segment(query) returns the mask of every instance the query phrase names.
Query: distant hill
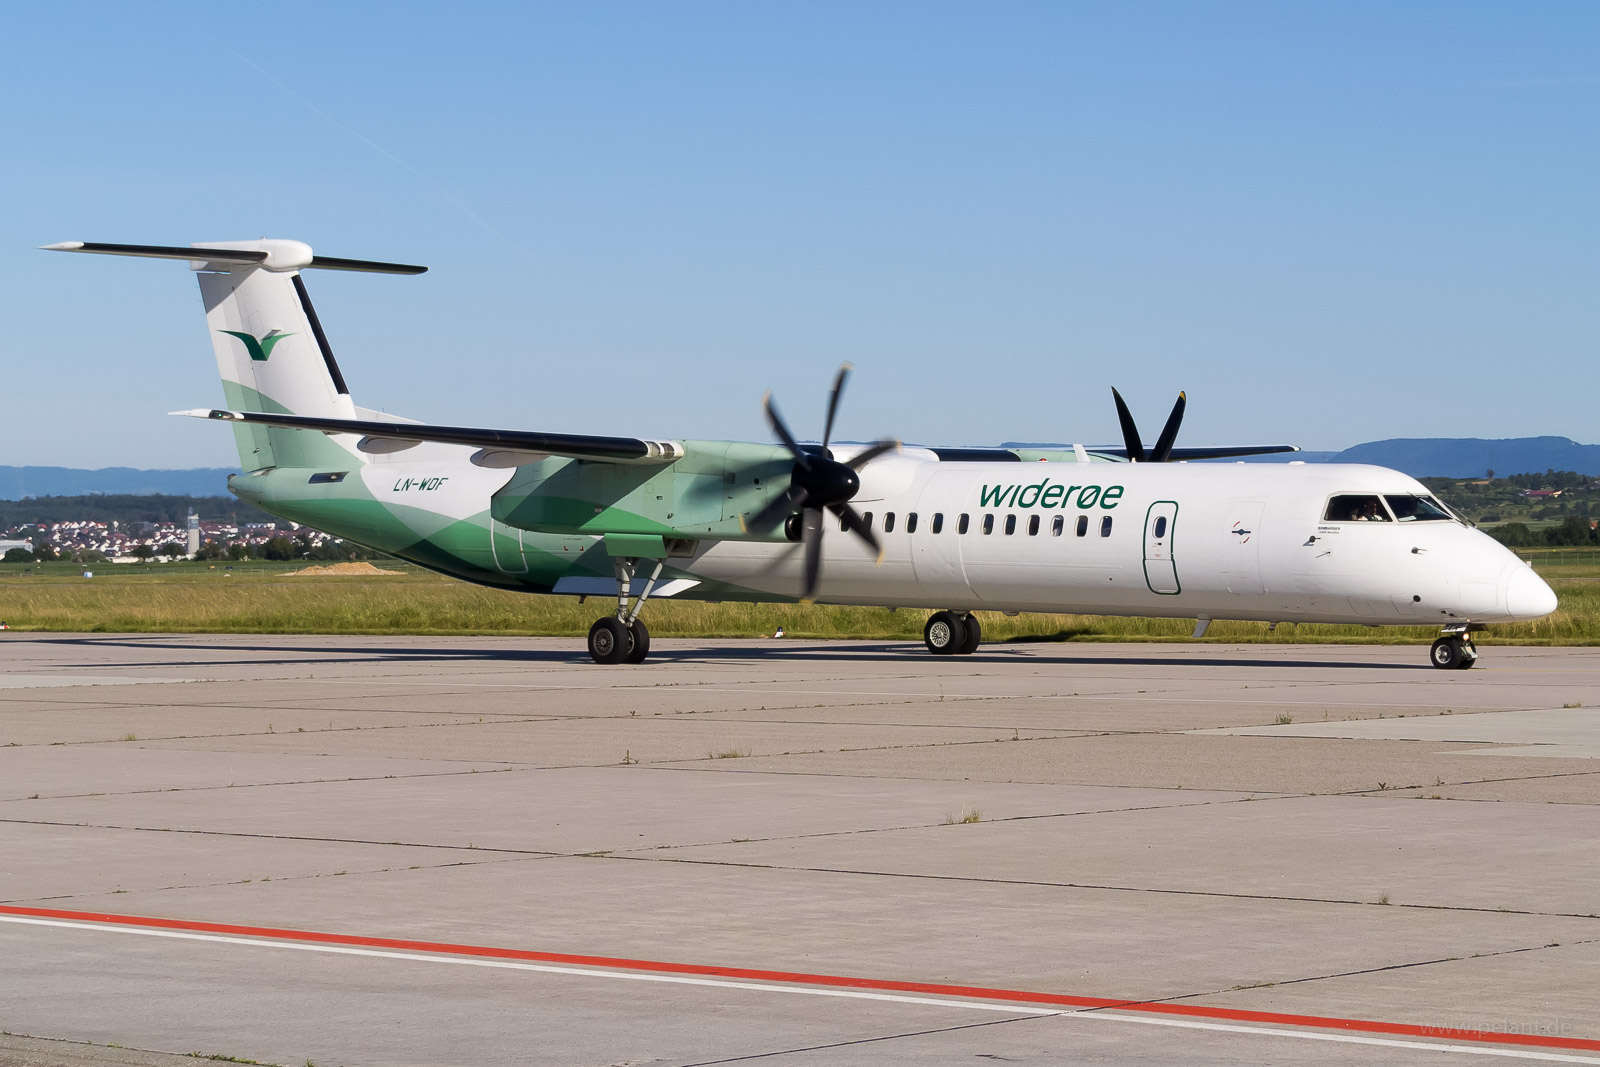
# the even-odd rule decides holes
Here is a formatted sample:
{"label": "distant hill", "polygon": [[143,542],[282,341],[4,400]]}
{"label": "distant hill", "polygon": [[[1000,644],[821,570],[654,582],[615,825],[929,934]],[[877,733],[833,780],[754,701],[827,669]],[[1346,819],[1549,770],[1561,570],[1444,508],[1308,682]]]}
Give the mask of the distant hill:
{"label": "distant hill", "polygon": [[1591,476],[1600,475],[1600,445],[1581,445],[1563,436],[1511,439],[1396,439],[1360,444],[1336,454],[1329,462],[1367,463],[1394,468],[1416,477],[1482,478],[1490,470],[1503,477],[1511,474],[1544,472],[1548,470],[1571,471]]}
{"label": "distant hill", "polygon": [[[1541,473],[1548,470],[1571,471],[1600,478],[1600,445],[1583,445],[1561,436],[1507,439],[1451,438],[1415,439],[1393,439],[1360,444],[1339,452],[1303,452],[1250,457],[1245,462],[1274,463],[1297,461],[1312,463],[1361,463],[1388,467],[1416,477],[1482,478],[1492,469],[1499,477],[1522,473]],[[1063,445],[1031,444],[1027,447],[1071,447]]]}
{"label": "distant hill", "polygon": [[227,497],[226,476],[237,472],[233,469],[209,468],[169,470],[148,470],[120,467],[91,470],[37,466],[0,466],[0,500],[19,500],[27,497],[88,495],[93,494],[166,494],[184,496]]}
{"label": "distant hill", "polygon": [[[1393,439],[1360,444],[1338,452],[1304,452],[1251,458],[1248,462],[1286,462],[1290,461],[1374,464],[1395,469],[1416,477],[1476,478],[1492,470],[1499,476],[1562,470],[1600,477],[1600,445],[1583,445],[1563,436],[1505,439],[1451,438]],[[163,494],[198,497],[227,497],[226,478],[236,471],[224,468],[201,468],[182,470],[146,470],[118,467],[89,470],[54,467],[0,466],[0,500],[18,500],[29,497],[105,494]],[[1065,448],[1071,445],[1027,442],[1026,447]],[[1018,447],[1024,443],[1007,441],[1003,447]]]}

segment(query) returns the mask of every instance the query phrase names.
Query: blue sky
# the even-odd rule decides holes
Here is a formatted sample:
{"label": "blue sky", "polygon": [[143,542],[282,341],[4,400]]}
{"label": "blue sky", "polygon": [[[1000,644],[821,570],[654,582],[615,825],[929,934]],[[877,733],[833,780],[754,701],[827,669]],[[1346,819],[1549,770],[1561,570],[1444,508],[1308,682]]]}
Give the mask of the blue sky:
{"label": "blue sky", "polygon": [[1119,386],[1153,439],[1177,390],[1190,392],[1183,444],[1290,442],[1326,450],[1384,437],[1557,435],[1600,441],[1594,389],[1600,320],[1600,5],[1589,3],[919,3],[450,5],[35,5],[9,10],[1,54],[1,272],[9,321],[0,381],[0,464],[177,467],[234,464],[230,433],[163,412],[221,402],[195,284],[181,264],[45,254],[33,246],[69,239],[170,243],[263,236],[303,239],[323,254],[427,263],[419,279],[314,273],[307,280],[357,402],[433,421],[561,431],[766,440],[758,399],[771,386],[798,433],[819,434],[825,390],[840,360],[857,364],[839,433],[959,445],[1015,440],[1117,441],[1109,386]]}

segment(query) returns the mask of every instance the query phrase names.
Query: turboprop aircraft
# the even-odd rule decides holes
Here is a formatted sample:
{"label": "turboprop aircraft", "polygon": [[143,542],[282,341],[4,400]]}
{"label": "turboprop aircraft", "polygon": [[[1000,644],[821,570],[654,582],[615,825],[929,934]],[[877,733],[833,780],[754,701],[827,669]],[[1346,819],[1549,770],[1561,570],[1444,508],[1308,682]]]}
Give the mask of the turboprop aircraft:
{"label": "turboprop aircraft", "polygon": [[1113,391],[1125,440],[1121,448],[987,449],[830,444],[848,367],[842,368],[829,395],[820,443],[800,443],[769,398],[762,402],[777,443],[647,439],[430,425],[355,406],[305,286],[301,272],[322,269],[415,275],[425,267],[325,257],[296,240],[257,240],[173,247],[69,242],[49,250],[183,260],[197,273],[227,408],[179,412],[233,425],[243,473],[229,477],[230,492],[267,511],[473,583],[543,594],[615,597],[617,607],[592,625],[587,649],[597,663],[642,662],[651,644],[640,611],[652,596],[721,601],[795,601],[932,609],[923,633],[934,654],[968,654],[980,645],[979,610],[1195,618],[1198,638],[1212,619],[1441,626],[1430,660],[1444,670],[1470,667],[1478,657],[1470,635],[1493,622],[1543,617],[1557,608],[1552,590],[1513,553],[1461,520],[1412,477],[1373,465],[1207,464],[1180,461],[1290,451],[1290,445],[1207,449],[1174,447],[1185,401],[1182,395],[1154,447],[1146,451],[1123,399]]}

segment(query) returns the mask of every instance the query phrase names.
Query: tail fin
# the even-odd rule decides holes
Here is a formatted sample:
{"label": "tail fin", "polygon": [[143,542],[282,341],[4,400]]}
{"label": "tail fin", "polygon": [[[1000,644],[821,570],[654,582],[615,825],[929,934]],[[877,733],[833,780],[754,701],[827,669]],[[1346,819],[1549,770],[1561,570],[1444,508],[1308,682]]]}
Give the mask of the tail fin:
{"label": "tail fin", "polygon": [[[299,272],[312,268],[416,274],[427,268],[315,256],[307,244],[284,240],[260,240],[174,247],[72,242],[48,247],[52,250],[187,260],[197,274],[227,406],[240,410],[346,419],[359,417]],[[239,424],[234,427],[242,470],[249,471],[274,466],[315,467],[365,462],[358,452],[323,434]]]}

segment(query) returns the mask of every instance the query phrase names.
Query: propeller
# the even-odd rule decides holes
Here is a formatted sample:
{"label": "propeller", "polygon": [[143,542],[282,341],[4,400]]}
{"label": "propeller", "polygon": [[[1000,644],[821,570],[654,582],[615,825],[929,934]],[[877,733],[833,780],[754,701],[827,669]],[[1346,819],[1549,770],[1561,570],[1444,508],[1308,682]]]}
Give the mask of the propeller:
{"label": "propeller", "polygon": [[804,555],[803,601],[812,599],[820,582],[825,509],[839,518],[843,528],[870,546],[882,560],[883,551],[876,537],[849,503],[860,489],[859,472],[874,459],[900,447],[898,440],[879,440],[845,463],[835,460],[828,446],[843,389],[852,367],[845,362],[836,374],[829,397],[821,447],[804,448],[797,442],[773,403],[770,391],[762,400],[765,416],[774,433],[795,458],[789,488],[746,522],[746,528],[764,533],[799,513]]}
{"label": "propeller", "polygon": [[1128,407],[1118,391],[1113,387],[1113,394],[1129,459],[1134,462],[1169,462],[1186,406],[1186,394],[1181,391],[1153,449],[1148,454],[1144,449],[1134,420]]}

